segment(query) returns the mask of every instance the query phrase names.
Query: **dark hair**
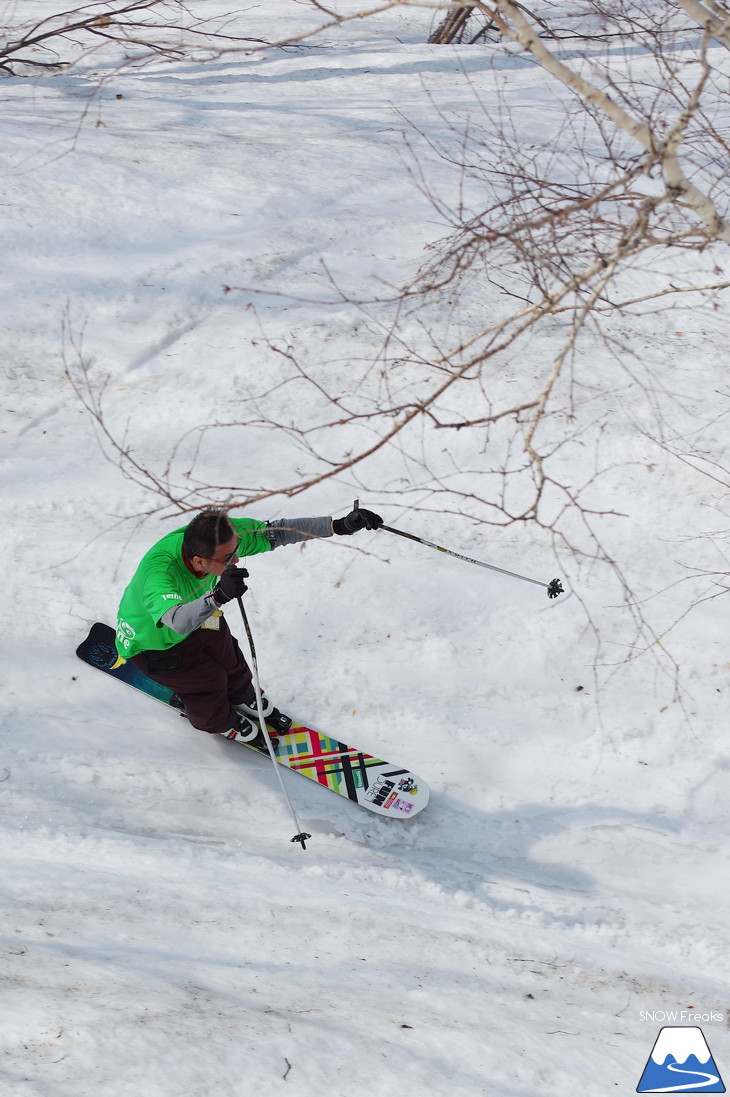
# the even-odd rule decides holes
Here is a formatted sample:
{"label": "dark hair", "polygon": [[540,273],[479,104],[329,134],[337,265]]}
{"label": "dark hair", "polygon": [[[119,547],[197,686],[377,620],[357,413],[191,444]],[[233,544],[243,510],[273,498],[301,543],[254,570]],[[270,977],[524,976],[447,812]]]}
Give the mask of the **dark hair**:
{"label": "dark hair", "polygon": [[236,534],[225,511],[219,508],[207,508],[198,514],[186,528],[182,545],[183,551],[190,561],[196,556],[212,560],[219,545],[223,544],[231,540]]}

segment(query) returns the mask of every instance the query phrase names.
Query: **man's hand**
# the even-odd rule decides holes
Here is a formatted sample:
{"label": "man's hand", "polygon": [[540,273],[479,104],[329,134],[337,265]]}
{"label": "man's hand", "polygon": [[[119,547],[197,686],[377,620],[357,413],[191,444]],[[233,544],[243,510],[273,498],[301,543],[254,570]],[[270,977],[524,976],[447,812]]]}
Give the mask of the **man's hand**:
{"label": "man's hand", "polygon": [[383,525],[383,519],[372,511],[357,507],[343,518],[333,520],[333,532],[338,535],[350,535],[363,529],[375,530]]}
{"label": "man's hand", "polygon": [[241,597],[248,590],[245,580],[249,575],[248,571],[244,568],[239,568],[231,564],[225,569],[212,593],[217,604],[222,605],[235,598]]}

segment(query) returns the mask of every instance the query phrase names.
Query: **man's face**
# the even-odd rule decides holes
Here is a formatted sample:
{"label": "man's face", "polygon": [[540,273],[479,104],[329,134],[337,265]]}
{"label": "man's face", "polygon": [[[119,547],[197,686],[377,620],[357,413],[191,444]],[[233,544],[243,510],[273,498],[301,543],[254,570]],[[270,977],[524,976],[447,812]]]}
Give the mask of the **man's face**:
{"label": "man's face", "polygon": [[239,559],[237,554],[238,538],[234,536],[227,542],[217,547],[214,557],[210,558],[195,556],[191,562],[195,570],[204,574],[222,575],[226,567],[230,564],[236,564]]}

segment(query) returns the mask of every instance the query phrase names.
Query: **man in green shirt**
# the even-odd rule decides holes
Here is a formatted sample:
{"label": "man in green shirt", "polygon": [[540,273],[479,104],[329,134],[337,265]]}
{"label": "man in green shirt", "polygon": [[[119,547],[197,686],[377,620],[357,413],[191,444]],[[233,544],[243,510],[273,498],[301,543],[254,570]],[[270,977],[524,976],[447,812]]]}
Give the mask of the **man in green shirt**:
{"label": "man in green shirt", "polygon": [[[383,519],[373,512],[357,507],[342,519],[326,517],[290,519],[267,522],[231,517],[223,510],[210,508],[197,515],[189,525],[166,535],[145,554],[123,595],[119,607],[116,644],[120,657],[132,661],[150,677],[174,690],[181,699],[191,725],[201,730],[224,735],[229,739],[256,743],[260,732],[256,721],[257,709],[252,674],[221,612],[221,606],[245,593],[248,571],[235,567],[239,559],[312,538],[351,534],[363,529],[378,529]],[[290,723],[264,694],[259,700],[265,717],[274,730],[284,731]]]}

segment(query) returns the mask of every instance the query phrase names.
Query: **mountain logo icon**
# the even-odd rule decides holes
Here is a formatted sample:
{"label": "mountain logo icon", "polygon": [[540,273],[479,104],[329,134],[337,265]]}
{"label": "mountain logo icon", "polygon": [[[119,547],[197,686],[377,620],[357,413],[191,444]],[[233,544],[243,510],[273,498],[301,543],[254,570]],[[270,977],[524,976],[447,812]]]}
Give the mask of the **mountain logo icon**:
{"label": "mountain logo icon", "polygon": [[636,1091],[642,1093],[726,1093],[725,1088],[702,1030],[698,1027],[667,1027],[661,1029],[653,1048]]}

